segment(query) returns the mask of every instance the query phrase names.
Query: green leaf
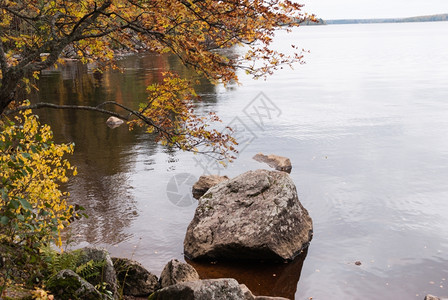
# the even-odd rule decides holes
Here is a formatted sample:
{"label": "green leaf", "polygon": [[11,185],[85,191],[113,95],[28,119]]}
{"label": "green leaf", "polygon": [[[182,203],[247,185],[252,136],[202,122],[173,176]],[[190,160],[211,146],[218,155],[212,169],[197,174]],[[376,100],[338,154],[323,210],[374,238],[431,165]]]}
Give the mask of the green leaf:
{"label": "green leaf", "polygon": [[28,166],[25,166],[25,168],[28,172],[29,174],[33,174],[33,169]]}
{"label": "green leaf", "polygon": [[5,189],[1,189],[0,191],[1,195],[1,198],[5,201],[7,201],[8,197],[7,191]]}
{"label": "green leaf", "polygon": [[9,221],[9,218],[6,216],[1,216],[0,219],[0,223],[4,225],[7,225]]}
{"label": "green leaf", "polygon": [[21,154],[24,158],[28,159],[32,159],[31,158],[30,154],[26,152],[22,152]]}
{"label": "green leaf", "polygon": [[11,199],[8,206],[14,209],[16,209],[20,207],[20,203],[16,200],[15,199]]}
{"label": "green leaf", "polygon": [[23,208],[27,210],[32,210],[33,208],[31,204],[25,199],[21,198],[19,198],[19,200]]}
{"label": "green leaf", "polygon": [[44,210],[40,210],[39,215],[44,216],[48,216],[50,213]]}
{"label": "green leaf", "polygon": [[35,226],[31,225],[32,224],[25,223],[26,228],[27,227],[32,231],[36,230]]}

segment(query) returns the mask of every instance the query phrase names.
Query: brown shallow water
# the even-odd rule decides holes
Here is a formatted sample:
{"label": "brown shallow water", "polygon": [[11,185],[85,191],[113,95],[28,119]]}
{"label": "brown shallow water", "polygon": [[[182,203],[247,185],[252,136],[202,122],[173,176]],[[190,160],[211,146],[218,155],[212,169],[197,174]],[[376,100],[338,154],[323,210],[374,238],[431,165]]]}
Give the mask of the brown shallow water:
{"label": "brown shallow water", "polygon": [[[251,159],[255,153],[276,154],[289,157],[293,165],[291,176],[296,184],[301,202],[309,211],[314,223],[314,237],[306,254],[289,264],[272,265],[258,263],[251,266],[218,262],[214,265],[194,263],[203,277],[231,276],[246,284],[257,293],[300,299],[421,299],[428,293],[447,296],[446,283],[448,276],[448,132],[448,22],[419,24],[392,24],[303,27],[288,36],[280,31],[276,47],[287,49],[292,42],[310,50],[306,65],[282,70],[266,81],[252,81],[242,75],[242,86],[215,87],[202,80],[197,89],[203,100],[198,106],[200,112],[216,111],[226,123],[236,127],[240,146],[240,157],[226,169],[198,156],[166,149],[154,143],[152,137],[140,131],[129,132],[124,126],[112,130],[104,125],[107,117],[88,112],[68,112],[42,111],[41,120],[50,122],[58,142],[75,142],[75,154],[71,160],[80,172],[65,188],[71,193],[73,202],[85,207],[90,217],[74,224],[66,236],[72,247],[94,245],[106,247],[114,255],[137,259],[158,276],[166,262],[173,258],[182,259],[183,237],[195,210],[195,201],[189,197],[189,184],[204,173],[218,173],[232,177],[248,170],[266,167]],[[89,68],[74,63],[43,73],[38,98],[55,103],[95,104],[110,100],[135,106],[145,99],[145,86],[161,80],[162,72],[173,68],[186,77],[197,78],[171,57],[147,54],[127,57],[122,62],[125,72],[106,72],[101,79],[95,79]]]}
{"label": "brown shallow water", "polygon": [[307,251],[305,251],[291,262],[280,263],[258,262],[200,262],[187,260],[188,263],[195,267],[201,278],[235,278],[238,282],[243,283],[256,295],[283,297],[293,299],[297,289],[297,285],[300,279],[302,267],[306,257]]}

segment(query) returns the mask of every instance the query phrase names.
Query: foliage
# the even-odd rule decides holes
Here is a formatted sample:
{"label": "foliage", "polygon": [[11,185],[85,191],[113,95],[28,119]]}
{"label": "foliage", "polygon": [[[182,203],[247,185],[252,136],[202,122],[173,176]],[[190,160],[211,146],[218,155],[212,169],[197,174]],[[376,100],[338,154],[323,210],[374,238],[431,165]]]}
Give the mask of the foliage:
{"label": "foliage", "polygon": [[52,280],[52,279],[59,271],[67,269],[71,270],[87,281],[92,278],[95,278],[102,275],[102,271],[106,264],[106,260],[90,260],[86,262],[83,262],[83,253],[81,250],[77,250],[69,252],[64,252],[60,253],[54,250],[50,247],[46,247],[41,250],[41,252],[45,265],[45,275],[47,283]]}
{"label": "foliage", "polygon": [[[95,287],[101,294],[109,297],[113,294],[108,289],[107,283],[101,281],[103,270],[106,265],[106,260],[93,260],[85,261],[84,254],[81,249],[69,252],[61,252],[57,251],[51,247],[44,247],[39,250],[39,255],[41,259],[37,266],[41,270],[37,279],[33,284],[34,288],[30,289],[29,284],[22,285],[18,283],[17,278],[9,282],[8,290],[4,286],[2,290],[7,292],[2,295],[7,296],[13,299],[18,299],[13,295],[18,295],[18,291],[24,291],[20,294],[28,295],[31,294],[34,299],[53,299],[53,295],[49,291],[53,291],[56,286],[65,285],[58,280],[55,280],[57,274],[63,270],[71,270],[77,274],[83,279],[91,283],[97,283]],[[14,266],[21,268],[34,268],[28,264],[26,265]],[[22,249],[18,248],[19,252]],[[16,258],[15,262],[18,262]]]}
{"label": "foliage", "polygon": [[[22,281],[33,281],[41,277],[41,256],[39,249],[53,242],[61,247],[61,230],[70,223],[71,219],[78,216],[77,210],[66,202],[67,193],[60,192],[59,184],[68,180],[68,173],[76,174],[76,170],[63,156],[73,152],[73,145],[56,144],[51,141],[52,133],[48,125],[40,125],[37,116],[31,114],[31,110],[24,110],[12,120],[4,118],[0,123],[0,252],[3,263],[0,267],[0,273],[4,278]],[[0,289],[0,293],[5,288],[7,280]]]}
{"label": "foliage", "polygon": [[61,246],[60,231],[67,225],[75,214],[74,208],[66,203],[65,198],[69,195],[60,191],[59,184],[68,181],[67,172],[72,172],[76,175],[76,169],[62,156],[73,153],[73,144],[56,144],[51,141],[52,133],[48,125],[40,125],[36,116],[31,114],[31,110],[26,110],[16,117],[14,122],[6,120],[1,124],[0,141],[0,191],[1,195],[0,218],[1,227],[0,232],[2,239],[8,243],[22,245],[35,248],[36,245],[47,245],[53,238],[57,245]]}
{"label": "foliage", "polygon": [[[225,132],[220,132],[215,129],[209,129],[212,123],[221,121],[215,113],[211,112],[206,116],[197,116],[194,111],[194,104],[190,100],[197,95],[187,80],[179,78],[176,74],[164,73],[163,83],[148,86],[147,90],[149,93],[148,102],[141,105],[138,112],[140,117],[129,122],[131,130],[136,125],[141,127],[147,125],[149,121],[158,125],[147,127],[147,132],[152,133],[155,131],[158,133],[158,140],[164,145],[190,151],[198,152],[199,147],[204,150],[200,153],[222,157],[226,156],[225,149],[232,151],[237,151],[233,147],[236,143],[235,139]],[[228,156],[228,160],[234,157]]]}
{"label": "foliage", "polygon": [[49,292],[43,289],[37,287],[32,291],[33,299],[38,300],[52,300],[54,299],[53,295],[49,294]]}
{"label": "foliage", "polygon": [[[106,296],[112,299],[112,292],[108,289],[109,287],[107,283],[102,281],[103,273],[106,266],[106,260],[93,260],[93,259],[86,261],[82,250],[76,250],[69,252],[64,252],[60,253],[47,246],[41,251],[45,265],[45,272],[43,281],[46,287],[51,290],[55,290],[55,288],[61,284],[60,280],[55,280],[55,276],[62,270],[71,270],[77,274],[83,279],[95,285],[97,291]],[[70,297],[68,294],[64,296]]]}
{"label": "foliage", "polygon": [[87,280],[90,278],[95,277],[100,275],[102,269],[105,265],[105,261],[97,261],[91,260],[85,263],[82,263],[82,257],[83,253],[81,251],[77,250],[69,252],[64,252],[60,253],[54,250],[50,246],[45,248],[41,249],[41,254],[43,258],[45,265],[45,276],[49,281],[54,276],[61,270],[68,269],[73,271],[83,278]]}
{"label": "foliage", "polygon": [[[34,78],[38,79],[40,71],[59,63],[62,55],[72,55],[87,63],[94,63],[99,68],[114,66],[117,50],[135,51],[139,49],[160,53],[174,53],[186,65],[215,83],[238,82],[237,70],[242,69],[257,78],[270,74],[281,65],[301,62],[302,57],[300,52],[289,56],[270,48],[276,28],[297,25],[305,18],[301,11],[301,5],[288,0],[228,0],[224,1],[166,0],[72,0],[51,1],[31,0],[0,0],[0,74],[1,78],[0,101],[0,113],[4,112],[9,103],[17,98],[18,86],[25,90],[32,88]],[[173,74],[162,85],[151,87],[149,101],[143,104],[140,111],[115,103],[106,103],[124,108],[126,115],[96,107],[83,107],[82,109],[96,110],[127,120],[131,117],[140,125],[144,125],[158,133],[162,142],[188,151],[198,151],[194,144],[200,142],[209,145],[224,158],[232,156],[234,142],[205,126],[209,121],[217,121],[214,116],[205,119],[197,118],[191,111],[195,93],[181,92],[184,82]],[[164,86],[181,85],[169,99],[153,100],[157,96],[165,93]],[[245,52],[228,57],[219,49],[245,45]],[[77,108],[66,106],[41,104],[34,107]],[[176,121],[168,120],[166,115],[180,114]],[[221,138],[228,139],[222,143],[217,143]]]}

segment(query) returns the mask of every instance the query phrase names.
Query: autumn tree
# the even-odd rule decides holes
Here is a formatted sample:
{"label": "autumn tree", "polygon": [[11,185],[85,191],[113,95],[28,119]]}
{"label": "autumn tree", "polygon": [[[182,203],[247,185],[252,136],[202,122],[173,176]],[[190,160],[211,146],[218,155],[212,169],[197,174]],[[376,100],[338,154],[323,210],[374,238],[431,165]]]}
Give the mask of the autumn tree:
{"label": "autumn tree", "polygon": [[[268,75],[279,66],[302,61],[300,53],[289,56],[269,48],[275,32],[280,27],[296,26],[305,17],[301,11],[301,5],[288,0],[224,0],[220,1],[204,0],[58,0],[54,1],[32,0],[0,0],[0,113],[5,114],[15,110],[8,108],[11,102],[18,100],[18,90],[30,90],[32,79],[38,79],[40,71],[62,62],[61,58],[68,53],[73,53],[84,63],[94,62],[101,68],[114,66],[117,50],[133,51],[137,48],[159,53],[173,53],[186,65],[204,76],[214,83],[227,83],[238,81],[237,70],[241,69],[256,77]],[[50,103],[34,103],[31,108],[49,107],[63,109],[82,109],[93,110],[129,121],[134,125],[146,126],[149,131],[158,133],[160,142],[186,150],[196,151],[201,145],[223,157],[230,157],[235,142],[232,138],[208,127],[210,122],[219,120],[217,116],[199,117],[195,114],[191,100],[196,96],[186,80],[174,74],[166,74],[163,84],[150,87],[148,99],[138,108],[125,107],[114,102],[109,102],[96,107],[54,105]],[[245,53],[236,57],[226,57],[219,49],[245,45]],[[115,112],[114,107],[120,106],[120,113]]]}

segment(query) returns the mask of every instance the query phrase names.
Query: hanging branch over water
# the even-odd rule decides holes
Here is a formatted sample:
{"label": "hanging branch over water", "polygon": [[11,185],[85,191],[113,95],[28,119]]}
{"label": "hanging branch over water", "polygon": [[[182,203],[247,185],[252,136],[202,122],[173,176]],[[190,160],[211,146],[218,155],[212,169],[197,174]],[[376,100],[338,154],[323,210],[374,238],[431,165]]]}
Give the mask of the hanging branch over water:
{"label": "hanging branch over water", "polygon": [[[147,88],[149,96],[147,102],[141,104],[139,110],[133,110],[122,104],[112,101],[107,101],[95,106],[61,105],[43,102],[21,105],[4,112],[4,115],[10,115],[24,110],[49,108],[50,109],[92,111],[116,117],[127,122],[131,131],[135,126],[145,127],[147,132],[156,134],[156,140],[164,145],[196,153],[205,154],[219,160],[232,160],[237,152],[235,147],[236,141],[231,135],[232,129],[227,127],[221,132],[215,129],[211,129],[211,124],[222,121],[213,113],[200,117],[195,114],[193,101],[197,96],[187,80],[182,79],[172,73],[164,73],[163,83],[151,85]],[[117,107],[125,112],[120,113],[110,109],[105,109],[106,106]]]}
{"label": "hanging branch over water", "polygon": [[[78,0],[44,1],[36,0],[22,1],[0,0],[0,114],[4,113],[12,101],[22,101],[17,94],[19,90],[32,90],[32,78],[38,79],[41,71],[58,63],[64,55],[72,55],[84,63],[94,63],[102,68],[116,67],[115,52],[120,51],[138,51],[137,49],[159,53],[173,53],[186,65],[213,82],[226,84],[238,81],[237,71],[242,70],[256,78],[268,75],[281,66],[303,61],[301,53],[295,45],[292,56],[279,52],[270,47],[275,31],[281,27],[297,26],[305,17],[301,11],[302,5],[286,0],[231,0],[219,1],[165,0],[143,1],[119,0]],[[183,150],[195,151],[196,145],[202,144],[227,157],[232,157],[234,141],[210,129],[207,122],[216,122],[218,117],[211,115],[207,118],[200,118],[194,114],[191,97],[182,97],[183,84],[177,74],[167,74],[163,83],[148,90],[152,94],[139,110],[124,109],[136,119],[129,121],[130,126],[146,126],[149,131],[159,132],[162,144],[179,146]],[[115,112],[96,107],[85,107],[53,106],[49,103],[41,103],[34,108],[82,109],[104,113],[121,118]],[[246,47],[246,53],[233,57],[228,57],[216,50],[242,45]],[[157,89],[163,90],[162,86],[180,84],[181,88],[173,93],[167,90],[162,95]],[[155,100],[154,94],[161,99]]]}

